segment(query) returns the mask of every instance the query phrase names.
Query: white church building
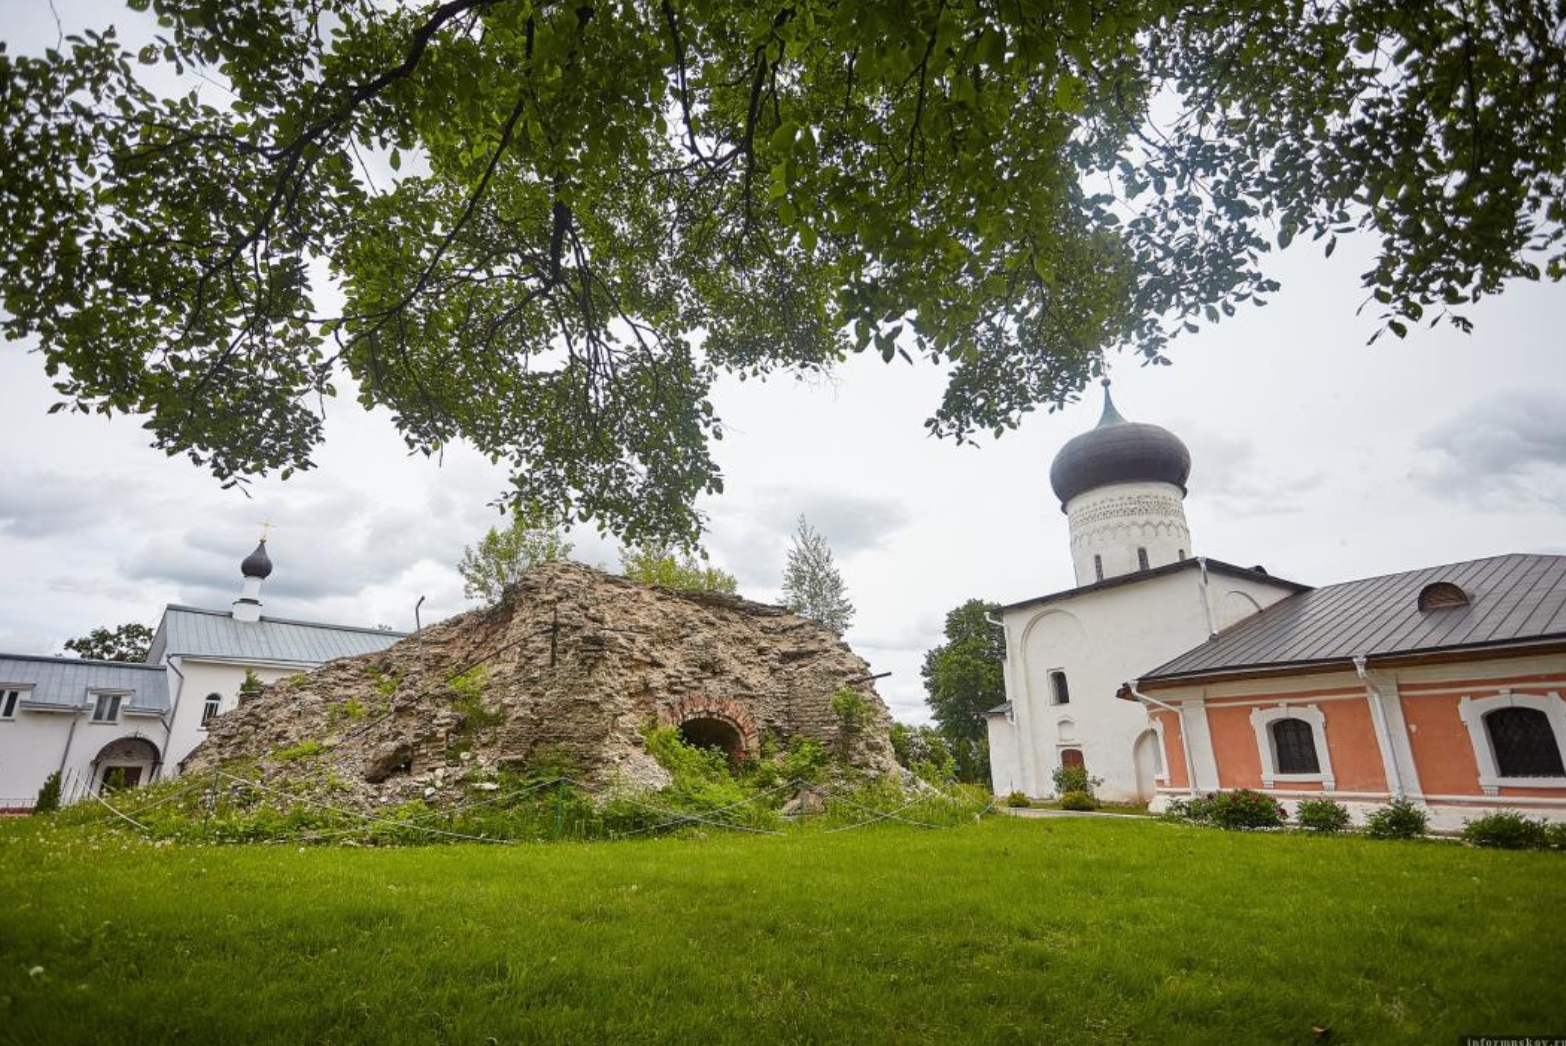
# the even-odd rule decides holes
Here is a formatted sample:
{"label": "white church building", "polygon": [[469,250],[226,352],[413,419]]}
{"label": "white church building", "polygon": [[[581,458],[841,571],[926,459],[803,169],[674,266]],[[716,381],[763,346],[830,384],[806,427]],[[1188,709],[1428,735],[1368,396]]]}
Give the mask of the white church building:
{"label": "white church building", "polygon": [[248,682],[266,684],[331,660],[383,650],[406,635],[392,630],[291,620],[262,615],[261,587],[273,569],[264,538],[241,565],[242,594],[227,611],[169,604],[165,608],[144,663],[109,662],[60,657],[0,653],[0,811],[29,809],[50,774],[60,773],[65,802],[99,792],[106,784],[129,788],[177,775],[184,760],[205,737],[207,722],[239,705]]}
{"label": "white church building", "polygon": [[1067,518],[1077,587],[1003,606],[1000,613],[1006,639],[1005,687],[1009,701],[986,714],[993,786],[997,795],[1021,792],[1034,798],[1054,794],[1053,772],[1062,765],[1083,766],[1102,782],[1096,794],[1111,801],[1150,800],[1167,774],[1158,725],[1139,704],[1115,699],[1122,684],[1208,640],[1220,631],[1309,586],[1273,577],[1259,567],[1246,568],[1195,555],[1183,505],[1192,458],[1182,441],[1163,427],[1125,420],[1115,408],[1106,381],[1103,413],[1097,427],[1070,440],[1055,457],[1049,480]]}
{"label": "white church building", "polygon": [[1067,516],[1077,587],[1003,606],[1006,703],[986,714],[994,791],[1040,797],[1054,795],[1057,768],[1077,765],[1101,781],[1097,795],[1111,801],[1146,801],[1156,810],[1185,795],[1236,789],[1263,790],[1286,805],[1308,798],[1331,797],[1358,819],[1399,795],[1426,809],[1432,828],[1454,830],[1474,815],[1507,808],[1566,822],[1566,556],[1514,553],[1313,587],[1195,554],[1183,506],[1192,460],[1181,440],[1160,426],[1129,422],[1116,411],[1106,384],[1103,415],[1095,428],[1068,441],[1052,464],[1050,482]]}

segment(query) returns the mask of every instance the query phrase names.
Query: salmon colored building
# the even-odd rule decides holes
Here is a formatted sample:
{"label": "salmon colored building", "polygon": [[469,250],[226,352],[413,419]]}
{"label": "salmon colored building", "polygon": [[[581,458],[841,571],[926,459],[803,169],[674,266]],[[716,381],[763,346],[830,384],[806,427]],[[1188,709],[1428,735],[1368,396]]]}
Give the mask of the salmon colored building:
{"label": "salmon colored building", "polygon": [[1466,820],[1505,808],[1552,821],[1566,821],[1566,556],[1508,555],[1310,589],[1287,597],[1121,688],[1120,697],[1144,705],[1163,752],[1154,809],[1191,794],[1245,788],[1266,791],[1285,803],[1323,795],[1342,802],[1359,818],[1399,794],[1427,808],[1433,829],[1459,829]]}

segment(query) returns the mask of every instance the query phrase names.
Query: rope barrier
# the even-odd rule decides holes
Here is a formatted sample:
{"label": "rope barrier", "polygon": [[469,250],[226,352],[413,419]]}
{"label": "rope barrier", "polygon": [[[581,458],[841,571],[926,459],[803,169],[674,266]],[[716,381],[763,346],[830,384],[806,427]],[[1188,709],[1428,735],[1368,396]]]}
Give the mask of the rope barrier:
{"label": "rope barrier", "polygon": [[220,776],[238,783],[277,795],[283,795],[290,799],[302,802],[346,816],[377,824],[383,824],[391,827],[412,829],[434,835],[499,845],[509,845],[512,840],[501,840],[452,832],[411,823],[378,818],[302,796],[291,795],[257,782],[253,782],[219,771]]}
{"label": "rope barrier", "polygon": [[889,819],[915,826],[935,829],[947,827],[897,816],[902,812],[925,801],[927,797],[921,797],[891,811],[883,812],[869,808],[837,795],[838,801],[875,816],[847,825],[825,830],[820,834],[834,834]]}
{"label": "rope barrier", "polygon": [[126,821],[136,827],[144,831],[149,831],[146,826],[123,813],[110,804],[96,791],[90,792],[94,799],[105,807],[116,816]]}
{"label": "rope barrier", "polygon": [[[408,826],[430,821],[443,816],[447,817],[482,806],[492,804],[502,799],[518,798],[557,784],[565,778],[556,778],[516,791],[497,795],[486,799],[463,803],[446,810],[433,810],[416,818],[403,821],[390,821],[384,822],[401,826]],[[292,838],[297,841],[315,841],[354,833],[365,830],[362,825],[355,827],[318,832],[306,831]]]}
{"label": "rope barrier", "polygon": [[[803,782],[796,779],[755,795],[744,800],[707,812],[713,815],[750,804],[758,800],[786,789],[796,787]],[[629,832],[619,834],[615,837],[622,839],[697,819],[690,815],[679,815],[658,825],[648,826]],[[775,832],[771,834],[783,834]]]}
{"label": "rope barrier", "polygon": [[[273,843],[316,842],[382,827],[406,830],[449,839],[511,846],[516,840],[460,832],[431,826],[427,822],[440,818],[453,818],[469,811],[502,802],[521,800],[556,785],[571,785],[589,794],[598,794],[586,783],[562,776],[481,798],[468,798],[452,807],[405,819],[378,817],[307,796],[295,794],[221,770],[214,770],[210,782],[215,794],[219,780],[240,786],[321,809],[362,823],[350,827],[321,830],[310,829],[265,840]],[[696,824],[750,834],[776,836],[788,834],[782,831],[734,823],[720,815],[764,801],[784,791],[809,786],[803,779],[794,779],[713,810],[694,812],[672,810],[622,794],[611,797],[664,818],[660,822],[624,832],[609,831],[609,838],[626,839],[682,825]],[[842,789],[831,785],[824,786],[828,801],[839,803],[868,816],[811,834],[837,834],[889,820],[924,829],[952,828],[955,824],[944,825],[901,815],[923,803],[938,799],[959,807],[966,805],[962,799],[927,785],[919,796],[890,810],[878,810],[851,799]],[[195,790],[209,787],[204,776],[131,812],[139,814],[161,807]],[[148,834],[153,830],[95,792],[88,793],[113,816]],[[976,823],[996,807],[993,798],[973,815]]]}

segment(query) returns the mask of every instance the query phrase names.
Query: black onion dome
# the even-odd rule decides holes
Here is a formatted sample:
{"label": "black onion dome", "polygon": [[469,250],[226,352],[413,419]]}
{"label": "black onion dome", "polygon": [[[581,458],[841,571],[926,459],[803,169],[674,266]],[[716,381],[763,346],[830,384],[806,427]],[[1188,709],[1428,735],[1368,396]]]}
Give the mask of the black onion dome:
{"label": "black onion dome", "polygon": [[1055,457],[1050,473],[1051,485],[1062,506],[1081,493],[1113,483],[1149,481],[1171,483],[1184,491],[1191,467],[1190,452],[1178,437],[1160,426],[1126,421],[1116,410],[1109,393],[1109,381],[1104,379],[1105,397],[1103,415],[1095,428],[1070,440]]}
{"label": "black onion dome", "polygon": [[254,551],[243,560],[241,566],[242,576],[265,580],[272,573],[273,565],[266,551],[266,542],[263,538]]}

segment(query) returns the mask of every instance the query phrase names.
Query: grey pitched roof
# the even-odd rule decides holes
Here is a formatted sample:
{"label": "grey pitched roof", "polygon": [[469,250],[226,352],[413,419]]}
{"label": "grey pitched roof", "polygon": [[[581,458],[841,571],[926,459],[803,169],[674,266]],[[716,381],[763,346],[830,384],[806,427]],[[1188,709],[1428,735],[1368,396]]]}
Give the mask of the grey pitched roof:
{"label": "grey pitched roof", "polygon": [[1043,604],[1161,577],[1189,569],[1199,569],[1204,561],[1210,573],[1219,573],[1234,577],[1266,582],[1297,591],[1306,591],[1310,586],[1272,575],[1260,567],[1246,568],[1208,557],[1194,557],[1157,567],[1116,576],[1089,584],[1001,606],[1000,610],[1004,612]]}
{"label": "grey pitched roof", "polygon": [[[1379,657],[1471,649],[1527,641],[1566,637],[1566,556],[1512,554],[1427,568],[1331,585],[1292,595],[1221,633],[1218,638],[1191,650],[1140,678],[1142,684],[1218,673],[1347,662],[1356,656]],[[1434,582],[1450,582],[1462,588],[1470,600],[1467,605],[1424,611],[1418,609],[1419,592]]]}
{"label": "grey pitched roof", "polygon": [[264,616],[254,622],[235,621],[229,612],[170,605],[165,611],[147,660],[157,661],[169,656],[222,658],[226,660],[280,662],[310,666],[345,657],[356,656],[385,649],[406,636],[404,632],[280,619]]}
{"label": "grey pitched roof", "polygon": [[980,714],[980,718],[985,717],[1007,715],[1011,714],[1013,707],[1012,703],[1008,701],[994,707]]}
{"label": "grey pitched roof", "polygon": [[21,703],[23,708],[59,709],[84,708],[89,704],[89,690],[129,691],[132,695],[127,710],[166,713],[169,709],[167,671],[162,665],[99,661],[32,655],[0,654],[0,684],[19,684],[32,687]]}

